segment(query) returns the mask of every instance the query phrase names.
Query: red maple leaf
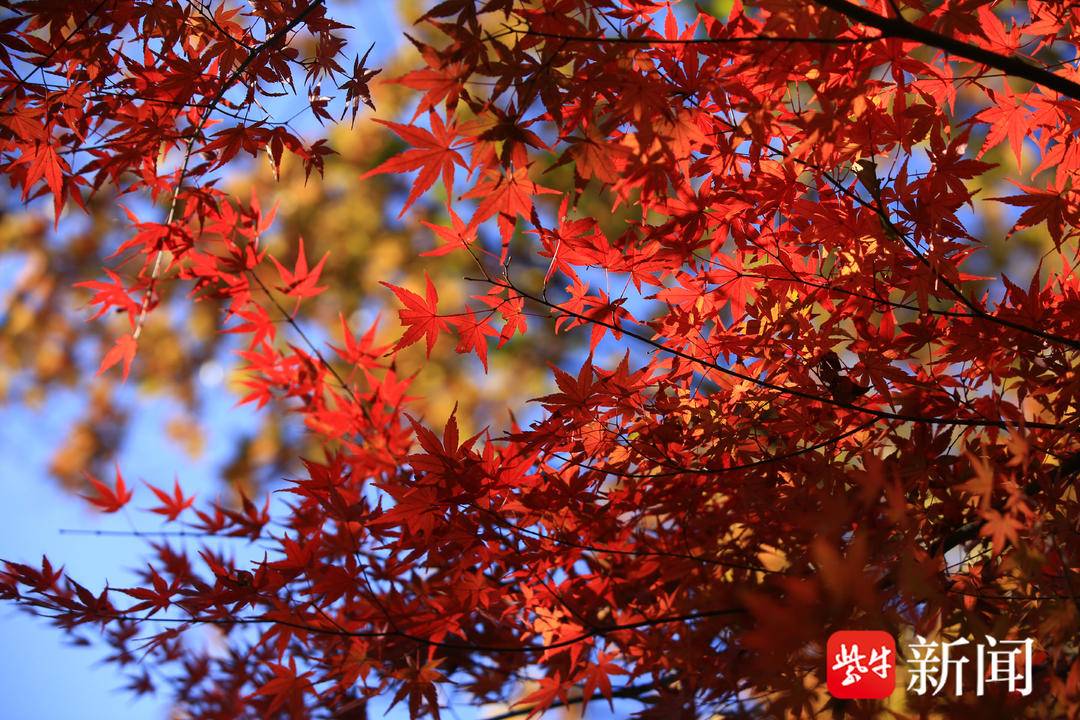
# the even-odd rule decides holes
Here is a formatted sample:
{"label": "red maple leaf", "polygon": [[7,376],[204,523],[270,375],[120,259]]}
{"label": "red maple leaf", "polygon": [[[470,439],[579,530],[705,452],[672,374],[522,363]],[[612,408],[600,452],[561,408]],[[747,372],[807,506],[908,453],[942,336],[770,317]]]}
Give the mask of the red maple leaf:
{"label": "red maple leaf", "polygon": [[300,674],[297,670],[295,660],[290,658],[288,665],[276,663],[268,663],[269,670],[273,673],[273,677],[261,685],[255,692],[255,696],[269,696],[271,700],[269,705],[266,709],[266,715],[273,715],[275,711],[287,704],[291,712],[295,713],[302,706],[304,695],[312,690],[310,678],[313,672],[307,671]]}
{"label": "red maple leaf", "polygon": [[420,254],[426,257],[433,257],[442,256],[459,249],[468,249],[477,239],[476,231],[469,232],[464,222],[453,209],[449,209],[452,227],[450,228],[424,221],[423,224],[435,232],[437,236],[443,240],[443,245]]}
{"label": "red maple leaf", "polygon": [[1031,112],[1025,105],[1010,89],[1008,83],[1005,83],[1001,98],[991,91],[991,96],[995,98],[997,104],[980,112],[978,119],[989,124],[990,129],[983,146],[980,156],[1007,138],[1016,160],[1017,168],[1021,167],[1023,142],[1028,136],[1031,125],[1029,119]]}
{"label": "red maple leaf", "polygon": [[29,196],[31,188],[40,180],[44,180],[53,197],[55,218],[57,222],[64,204],[63,172],[68,169],[67,163],[59,157],[52,144],[45,142],[37,142],[32,145],[23,145],[23,155],[19,162],[27,163],[29,167],[24,180],[22,200],[25,201]]}
{"label": "red maple leaf", "polygon": [[529,707],[528,717],[532,717],[542,712],[551,706],[555,701],[560,699],[565,703],[567,699],[567,685],[562,681],[560,672],[556,671],[552,676],[541,678],[538,683],[539,687],[533,692],[522,698],[514,703],[514,707],[523,705]]}
{"label": "red maple leaf", "polygon": [[445,125],[437,113],[431,112],[429,116],[431,131],[418,127],[380,120],[374,120],[388,127],[415,147],[387,160],[361,177],[365,178],[384,173],[399,173],[420,169],[399,216],[403,216],[408,209],[435,181],[441,173],[448,194],[452,191],[456,165],[463,168],[467,167],[464,159],[454,147],[457,135],[455,125]]}
{"label": "red maple leaf", "polygon": [[314,296],[324,291],[326,287],[317,285],[321,273],[329,253],[324,254],[317,264],[309,270],[305,253],[305,244],[303,238],[300,238],[297,257],[294,268],[291,272],[280,263],[273,256],[269,256],[277,270],[281,279],[281,284],[275,287],[287,295],[297,298],[297,308],[301,298]]}
{"label": "red maple leaf", "polygon": [[1052,183],[1045,189],[1029,186],[1014,182],[1017,187],[1024,191],[1025,195],[989,198],[991,200],[1026,208],[1015,222],[1014,229],[1020,229],[1033,226],[1045,221],[1050,235],[1056,246],[1060,248],[1064,235],[1065,224],[1080,224],[1080,216],[1076,212],[1074,202],[1068,197],[1071,193],[1057,190]]}
{"label": "red maple leaf", "polygon": [[610,675],[626,675],[627,671],[611,661],[618,655],[602,651],[598,653],[596,663],[589,663],[583,673],[585,680],[583,692],[583,708],[598,688],[608,701],[613,712],[612,696],[613,690],[610,679]]}
{"label": "red maple leaf", "polygon": [[185,498],[178,484],[178,480],[174,480],[174,489],[172,495],[148,483],[145,483],[158,498],[162,503],[161,507],[151,508],[151,511],[158,514],[164,515],[168,521],[175,521],[180,514],[186,509],[192,506],[195,496]]}
{"label": "red maple leaf", "polygon": [[88,281],[77,283],[73,287],[83,287],[96,291],[88,304],[101,306],[90,319],[97,319],[112,309],[125,312],[128,316],[132,329],[134,329],[140,306],[130,295],[118,275],[110,270],[104,269],[111,282],[93,281]]}
{"label": "red maple leaf", "polygon": [[476,210],[466,230],[472,232],[485,220],[497,214],[505,252],[505,248],[517,217],[530,218],[533,206],[533,196],[540,194],[556,194],[556,191],[538,185],[528,178],[528,167],[520,167],[508,173],[497,171],[486,172],[484,179],[462,197],[466,199],[474,198],[479,200]]}
{"label": "red maple leaf", "polygon": [[87,479],[96,491],[97,496],[81,495],[86,499],[106,513],[115,513],[133,498],[133,492],[127,489],[117,463],[115,469],[116,476],[114,487],[110,488],[104,483],[89,473],[85,473]]}
{"label": "red maple leaf", "polygon": [[426,337],[426,349],[429,357],[440,332],[450,328],[447,320],[439,316],[437,310],[438,294],[430,279],[425,272],[426,290],[426,297],[422,298],[413,292],[386,282],[380,283],[392,290],[397,297],[406,307],[399,311],[399,319],[408,329],[395,346],[395,351],[416,343],[421,337]]}
{"label": "red maple leaf", "polygon": [[1010,514],[1004,514],[992,508],[981,512],[985,522],[979,530],[979,536],[990,538],[991,542],[993,555],[997,557],[1005,548],[1007,543],[1017,543],[1019,539],[1018,530],[1023,529],[1024,525]]}
{"label": "red maple leaf", "polygon": [[122,379],[126,382],[137,348],[137,341],[133,334],[126,334],[119,337],[112,348],[105,354],[97,372],[100,375],[117,363],[123,362]]}
{"label": "red maple leaf", "polygon": [[473,309],[467,307],[465,315],[454,318],[454,323],[458,330],[460,340],[455,350],[459,353],[467,353],[475,350],[486,372],[488,366],[487,342],[486,337],[498,337],[499,333],[490,325],[490,316],[478,319]]}

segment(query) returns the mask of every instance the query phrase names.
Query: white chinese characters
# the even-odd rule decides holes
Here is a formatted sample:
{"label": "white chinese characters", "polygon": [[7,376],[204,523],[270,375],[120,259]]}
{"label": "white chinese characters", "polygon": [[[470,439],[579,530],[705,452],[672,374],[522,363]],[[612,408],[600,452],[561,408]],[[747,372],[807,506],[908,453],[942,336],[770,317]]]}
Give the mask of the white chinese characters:
{"label": "white chinese characters", "polygon": [[[908,660],[909,676],[908,690],[919,695],[940,693],[952,682],[951,694],[960,695],[964,692],[964,666],[970,662],[970,653],[964,654],[963,648],[971,644],[967,639],[961,638],[951,642],[929,642],[921,636],[916,636],[917,641],[909,644],[912,657]],[[1009,691],[1026,696],[1032,692],[1032,639],[1000,641],[986,635],[986,642],[974,644],[975,674],[975,695],[982,696],[990,683],[1005,683]]]}

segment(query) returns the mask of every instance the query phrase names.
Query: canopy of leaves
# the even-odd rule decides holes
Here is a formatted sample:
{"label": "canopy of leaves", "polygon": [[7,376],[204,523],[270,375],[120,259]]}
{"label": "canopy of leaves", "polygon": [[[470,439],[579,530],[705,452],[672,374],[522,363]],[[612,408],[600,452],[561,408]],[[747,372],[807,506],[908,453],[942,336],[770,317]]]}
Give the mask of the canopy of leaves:
{"label": "canopy of leaves", "polygon": [[[512,703],[511,715],[617,697],[636,700],[638,718],[813,714],[1072,717],[1080,710],[1077,508],[1080,315],[1076,125],[1080,112],[1080,9],[1065,0],[1022,3],[763,0],[724,8],[640,0],[448,0],[420,10],[411,66],[376,76],[319,0],[213,5],[119,0],[92,6],[26,1],[0,28],[0,167],[23,203],[43,197],[61,225],[77,205],[121,239],[68,245],[92,276],[44,270],[53,254],[43,242],[28,245],[40,275],[21,284],[25,315],[74,281],[92,305],[103,373],[154,382],[154,358],[176,333],[162,312],[202,313],[204,359],[233,348],[242,400],[303,433],[303,447],[288,448],[287,503],[204,501],[157,477],[150,489],[93,479],[90,501],[111,513],[142,492],[169,523],[206,536],[196,549],[153,541],[140,587],[92,591],[49,564],[6,563],[0,594],[74,632],[93,626],[140,690],[161,684],[192,717],[346,717],[382,696],[425,718],[452,704]],[[911,696],[837,706],[823,690],[822,644],[833,629],[881,628],[897,636],[1037,638],[1031,695]],[[308,140],[274,117],[253,121],[248,111],[298,83],[314,118],[355,117],[356,129]],[[510,378],[505,426],[480,399],[454,404],[477,365]],[[552,385],[526,404],[515,373],[547,361]],[[1036,255],[1026,272],[998,272],[1002,246],[1023,241]],[[256,562],[234,561],[223,540],[242,537],[273,549]],[[268,174],[222,181],[244,154],[268,157]],[[133,207],[119,226],[94,209],[96,201]],[[75,364],[53,359],[54,377],[84,384]],[[187,637],[208,627],[221,635],[212,649]],[[115,433],[106,389],[97,425]],[[171,374],[174,389],[191,380],[192,364]],[[137,653],[155,674],[124,662]],[[379,123],[356,111],[373,101]],[[379,106],[383,77],[394,102]],[[52,332],[77,334],[65,317]],[[370,310],[395,310],[378,326]]]}

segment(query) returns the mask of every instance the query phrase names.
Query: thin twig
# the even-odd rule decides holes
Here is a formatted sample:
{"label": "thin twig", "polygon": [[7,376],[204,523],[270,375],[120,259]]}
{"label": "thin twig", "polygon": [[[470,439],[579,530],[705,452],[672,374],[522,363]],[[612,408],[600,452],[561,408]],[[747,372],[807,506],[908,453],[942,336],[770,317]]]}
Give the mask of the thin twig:
{"label": "thin twig", "polygon": [[[170,204],[166,225],[171,225],[174,219],[181,189],[187,174],[195,143],[216,107],[228,90],[241,76],[262,51],[281,40],[304,20],[324,0],[313,0],[291,21],[268,37],[253,49],[219,88],[211,99],[187,141],[183,161]],[[165,249],[161,248],[156,253],[149,283],[141,305],[133,333],[133,337],[136,341],[141,334],[155,286],[161,272]]]}

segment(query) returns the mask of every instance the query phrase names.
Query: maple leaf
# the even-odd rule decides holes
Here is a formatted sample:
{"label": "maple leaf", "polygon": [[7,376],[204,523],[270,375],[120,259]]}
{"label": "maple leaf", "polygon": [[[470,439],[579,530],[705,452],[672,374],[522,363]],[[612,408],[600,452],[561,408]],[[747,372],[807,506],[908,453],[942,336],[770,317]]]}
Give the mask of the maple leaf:
{"label": "maple leaf", "polygon": [[394,496],[395,504],[392,508],[382,513],[379,517],[369,520],[369,525],[376,528],[383,526],[404,526],[410,536],[430,536],[436,525],[441,514],[435,488],[424,488],[411,488],[403,491]]}
{"label": "maple leaf", "polygon": [[305,183],[310,176],[312,169],[316,170],[321,177],[324,170],[324,158],[329,155],[334,155],[338,152],[326,145],[326,140],[319,140],[306,148],[300,155],[304,163],[305,175]]}
{"label": "maple leaf", "polygon": [[272,678],[261,685],[252,696],[270,695],[271,701],[265,715],[273,715],[276,710],[287,704],[291,712],[296,713],[302,705],[304,695],[313,690],[310,678],[313,672],[298,673],[294,659],[290,658],[288,665],[269,662],[268,667],[273,674]]}
{"label": "maple leaf", "polygon": [[445,99],[451,108],[455,104],[463,86],[463,77],[469,73],[462,63],[449,63],[440,68],[427,68],[411,71],[393,81],[407,87],[422,91],[426,94],[421,98],[413,117],[413,121],[424,112],[432,109]]}
{"label": "maple leaf", "polygon": [[271,136],[270,131],[265,128],[244,125],[224,128],[212,134],[212,140],[201,147],[200,152],[212,158],[217,167],[226,164],[242,151],[246,152],[254,157],[258,155],[261,149],[266,146]]}
{"label": "maple leaf", "polygon": [[196,497],[192,496],[185,498],[182,493],[177,480],[174,480],[174,490],[171,496],[166,492],[148,483],[145,483],[158,498],[162,502],[162,506],[150,509],[152,512],[163,515],[171,522],[176,520],[179,515],[186,509],[191,507]]}
{"label": "maple leaf", "polygon": [[451,208],[450,211],[452,227],[448,228],[425,221],[421,222],[431,229],[443,240],[444,244],[432,250],[420,254],[426,257],[433,257],[442,256],[459,249],[468,249],[477,239],[476,233],[467,231],[465,223]]}
{"label": "maple leaf", "polygon": [[572,137],[567,139],[575,141],[568,152],[576,162],[575,168],[581,179],[586,180],[594,177],[605,183],[612,183],[618,180],[621,167],[625,164],[628,148],[608,141],[595,126],[589,126],[583,138]]}
{"label": "maple leaf", "polygon": [[392,290],[397,297],[406,307],[398,312],[400,320],[408,329],[395,346],[395,351],[416,343],[421,337],[426,337],[426,349],[429,357],[439,333],[449,328],[449,321],[439,316],[437,310],[438,294],[430,278],[425,272],[426,297],[422,298],[413,292],[386,282],[380,283]]}
{"label": "maple leaf", "polygon": [[707,275],[708,281],[719,285],[719,292],[729,300],[734,322],[741,320],[746,314],[748,305],[752,302],[756,294],[756,287],[760,280],[750,276],[743,264],[743,259],[741,253],[734,253],[729,260],[719,263],[719,267],[714,267]]}
{"label": "maple leaf", "polygon": [[81,496],[106,513],[113,513],[118,511],[132,499],[134,493],[127,489],[118,464],[114,467],[116,476],[113,488],[109,488],[106,484],[99,480],[89,473],[85,473],[86,478],[90,482],[97,494],[96,496],[83,495]]}
{"label": "maple leaf", "polygon": [[1066,192],[1058,190],[1051,184],[1046,190],[1013,182],[1018,187],[1024,191],[1024,195],[988,198],[995,201],[1026,208],[1014,224],[1014,230],[1033,226],[1045,221],[1050,235],[1055,245],[1060,248],[1064,238],[1064,228],[1066,224],[1077,224],[1080,214]]}
{"label": "maple leaf", "polygon": [[980,157],[1007,138],[1016,160],[1017,169],[1022,166],[1022,148],[1024,140],[1028,137],[1030,126],[1030,111],[1022,101],[1013,94],[1007,82],[1000,98],[994,91],[988,91],[995,100],[997,104],[984,110],[978,115],[978,119],[989,124],[990,129],[978,157]]}
{"label": "maple leaf", "polygon": [[505,345],[515,333],[527,334],[528,326],[524,306],[524,297],[518,295],[507,299],[499,308],[500,313],[505,322],[500,334],[499,347]]}
{"label": "maple leaf", "polygon": [[590,353],[595,350],[606,333],[610,332],[615,339],[622,338],[621,323],[632,318],[624,306],[628,298],[623,297],[612,300],[605,292],[599,291],[595,294],[590,294],[587,284],[577,282],[567,290],[571,293],[571,298],[560,306],[560,310],[566,311],[556,320],[557,329],[563,330],[584,325],[591,325],[590,338]]}
{"label": "maple leaf", "polygon": [[386,352],[389,346],[375,345],[375,339],[381,317],[377,317],[371,326],[358,341],[350,330],[343,314],[339,315],[345,345],[342,349],[336,346],[331,346],[343,360],[352,365],[357,365],[366,370],[375,369],[378,365],[378,358]]}
{"label": "maple leaf", "polygon": [[374,111],[375,109],[370,93],[369,84],[370,80],[380,73],[381,69],[370,70],[365,67],[371,51],[374,47],[373,41],[362,58],[355,58],[351,75],[339,89],[346,91],[346,107],[342,114],[342,120],[347,111],[352,110],[351,124],[354,124],[361,101]]}
{"label": "maple leaf", "polygon": [[538,681],[538,688],[513,704],[514,708],[522,705],[530,707],[527,717],[532,717],[541,713],[548,708],[557,700],[567,701],[567,689],[558,670],[553,676],[542,678]]}
{"label": "maple leaf", "polygon": [[105,272],[111,282],[93,281],[87,281],[76,283],[73,287],[84,287],[96,292],[87,304],[94,305],[102,305],[90,319],[97,319],[113,308],[119,311],[125,312],[128,316],[131,327],[134,331],[136,318],[139,312],[140,305],[133,299],[117,274],[105,268]]}
{"label": "maple leaf", "polygon": [[117,363],[123,362],[122,379],[126,382],[137,348],[137,341],[133,334],[127,334],[119,337],[111,348],[104,356],[97,372],[100,375]]}
{"label": "maple leaf", "polygon": [[598,653],[596,663],[588,663],[583,673],[585,680],[583,692],[583,709],[598,688],[608,701],[610,707],[613,713],[612,695],[613,691],[610,679],[610,675],[626,675],[627,671],[611,661],[618,655],[602,651]]}
{"label": "maple leaf", "polygon": [[985,522],[979,530],[979,536],[990,538],[994,557],[1000,554],[1009,542],[1015,544],[1019,541],[1018,531],[1025,526],[1010,514],[1005,514],[993,509],[988,509],[981,512]]}
{"label": "maple leaf", "polygon": [[448,194],[452,191],[456,166],[467,167],[464,159],[454,147],[456,139],[456,130],[453,124],[445,125],[437,113],[431,112],[429,116],[431,132],[419,127],[380,120],[375,121],[388,127],[414,147],[386,161],[363,175],[362,179],[385,173],[398,173],[420,169],[399,216],[403,216],[408,209],[420,196],[432,186],[441,173]]}
{"label": "maple leaf", "polygon": [[444,658],[435,658],[418,667],[418,663],[410,658],[408,662],[408,667],[397,672],[396,676],[404,681],[396,693],[387,711],[407,696],[409,708],[410,718],[420,717],[422,713],[422,707],[425,703],[428,710],[436,720],[440,717],[439,712],[438,699],[435,683],[444,680],[444,676],[437,668],[443,662]]}
{"label": "maple leaf", "polygon": [[172,586],[151,566],[148,570],[149,580],[153,588],[131,588],[119,590],[123,593],[142,601],[128,608],[128,612],[140,612],[147,609],[151,609],[150,616],[169,607],[172,603],[172,596],[178,587],[175,581]]}
{"label": "maple leaf", "polygon": [[481,362],[486,372],[488,368],[487,336],[498,337],[499,333],[491,326],[490,316],[478,319],[471,308],[467,307],[465,316],[454,318],[454,324],[457,328],[460,339],[455,349],[459,353],[466,353],[475,351]]}
{"label": "maple leaf", "polygon": [[1020,46],[1020,40],[1021,30],[1014,23],[1007,33],[1003,23],[987,5],[979,5],[978,10],[980,29],[986,40],[982,46],[1001,54],[1010,55],[1015,53]]}
{"label": "maple leaf", "polygon": [[277,269],[282,283],[275,288],[288,295],[297,298],[297,309],[302,298],[315,296],[324,291],[326,287],[317,285],[320,276],[329,253],[324,254],[317,264],[309,270],[305,253],[305,244],[302,236],[299,240],[297,259],[293,270],[289,271],[271,255],[270,259]]}
{"label": "maple leaf", "polygon": [[472,296],[498,312],[505,322],[499,336],[499,347],[503,346],[512,338],[515,333],[526,334],[528,327],[527,320],[524,310],[525,297],[508,290],[509,297],[505,298],[501,297],[505,288],[493,287],[489,293],[485,295]]}
{"label": "maple leaf", "polygon": [[44,111],[40,108],[34,108],[20,105],[15,112],[0,117],[0,124],[10,129],[16,137],[37,142],[47,142],[48,138],[41,120]]}
{"label": "maple leaf", "polygon": [[556,383],[562,392],[545,396],[538,399],[551,409],[561,406],[569,408],[586,408],[590,400],[597,391],[597,384],[594,379],[595,372],[591,356],[582,365],[576,378],[559,368],[553,367]]}
{"label": "maple leaf", "polygon": [[975,472],[975,476],[957,487],[980,498],[980,506],[984,508],[988,506],[994,486],[994,470],[985,460],[969,452],[966,454]]}
{"label": "maple leaf", "polygon": [[55,221],[57,223],[64,204],[63,179],[63,172],[68,169],[67,163],[60,158],[51,144],[44,142],[37,142],[30,146],[23,146],[24,155],[19,161],[27,163],[29,167],[25,177],[22,198],[25,203],[29,195],[31,189],[39,180],[44,180],[53,197]]}
{"label": "maple leaf", "polygon": [[461,197],[468,199],[479,199],[476,210],[467,228],[467,232],[473,232],[485,220],[497,214],[504,245],[504,260],[508,241],[517,217],[530,218],[533,206],[533,197],[539,194],[557,194],[557,191],[542,187],[530,180],[528,176],[528,167],[520,167],[509,173],[505,174],[499,171],[490,171],[486,173],[484,179]]}

